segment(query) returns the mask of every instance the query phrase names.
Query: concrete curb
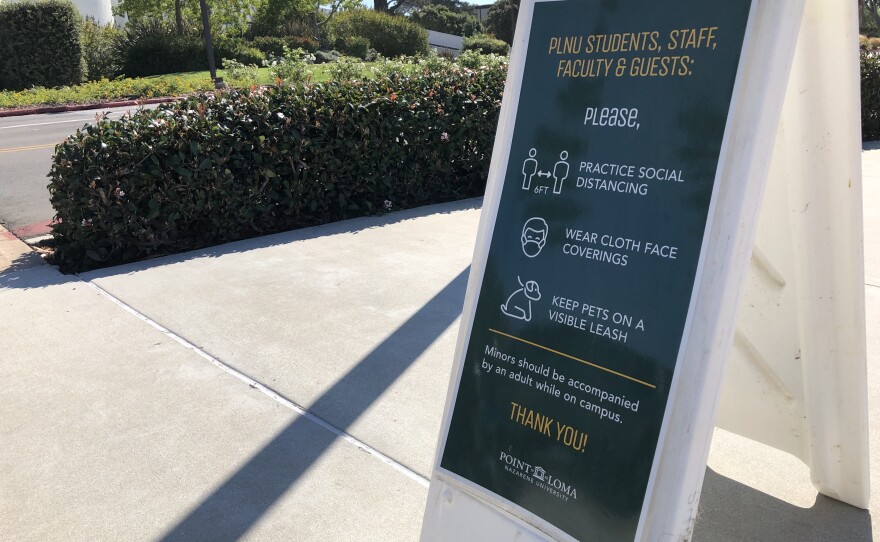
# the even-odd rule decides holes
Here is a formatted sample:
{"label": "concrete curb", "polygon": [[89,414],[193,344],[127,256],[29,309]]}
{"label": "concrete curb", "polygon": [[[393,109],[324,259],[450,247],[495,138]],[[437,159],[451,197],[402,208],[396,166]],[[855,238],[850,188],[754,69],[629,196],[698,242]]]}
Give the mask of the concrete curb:
{"label": "concrete curb", "polygon": [[87,104],[78,104],[58,106],[35,107],[18,109],[0,110],[0,118],[29,115],[33,114],[52,113],[109,108],[155,104],[176,101],[182,97],[165,97],[163,98],[152,98],[140,100],[130,100],[106,102]]}
{"label": "concrete curb", "polygon": [[28,245],[13,235],[0,224],[0,275],[9,272],[14,272],[44,264],[42,257],[31,249]]}

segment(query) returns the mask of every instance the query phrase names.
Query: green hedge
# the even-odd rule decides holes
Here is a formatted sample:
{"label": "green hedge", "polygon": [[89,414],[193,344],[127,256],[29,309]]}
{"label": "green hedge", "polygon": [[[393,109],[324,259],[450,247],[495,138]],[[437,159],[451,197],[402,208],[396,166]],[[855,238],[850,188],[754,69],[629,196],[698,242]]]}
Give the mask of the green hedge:
{"label": "green hedge", "polygon": [[318,41],[309,37],[293,36],[277,37],[271,36],[261,36],[253,39],[251,43],[256,48],[263,52],[268,59],[274,58],[283,57],[285,45],[291,50],[299,48],[311,53],[315,53],[318,49],[319,45]]}
{"label": "green hedge", "polygon": [[506,55],[509,51],[509,45],[505,42],[485,34],[477,34],[470,37],[464,38],[463,42],[462,51],[476,51],[482,54],[493,54]]}
{"label": "green hedge", "polygon": [[207,64],[204,42],[195,28],[186,28],[183,35],[178,35],[173,25],[169,22],[158,19],[140,19],[127,22],[124,33],[116,43],[122,71],[127,77],[139,77],[181,72],[206,70]]}
{"label": "green hedge", "polygon": [[861,97],[862,137],[864,141],[880,140],[880,53],[871,51],[862,51],[860,55],[861,73]]}
{"label": "green hedge", "polygon": [[59,0],[44,0],[36,2],[27,1],[0,4],[0,90],[19,90],[33,86],[54,87],[82,83],[86,72],[81,41],[81,28],[82,20],[77,10],[71,2]]}
{"label": "green hedge", "polygon": [[350,36],[359,36],[366,39],[372,47],[380,54],[389,58],[395,58],[402,55],[411,56],[427,54],[430,50],[427,31],[421,27],[403,17],[390,15],[366,9],[356,9],[341,12],[336,14],[330,23],[330,30],[333,40]]}
{"label": "green hedge", "polygon": [[187,99],[115,121],[105,120],[79,130],[56,148],[50,175],[50,194],[60,222],[54,226],[57,247],[53,261],[66,272],[74,272],[337,220],[480,195],[484,191],[506,70],[498,65],[480,70],[450,69],[438,73],[354,82],[319,84],[298,89],[273,87],[264,90],[220,93]]}

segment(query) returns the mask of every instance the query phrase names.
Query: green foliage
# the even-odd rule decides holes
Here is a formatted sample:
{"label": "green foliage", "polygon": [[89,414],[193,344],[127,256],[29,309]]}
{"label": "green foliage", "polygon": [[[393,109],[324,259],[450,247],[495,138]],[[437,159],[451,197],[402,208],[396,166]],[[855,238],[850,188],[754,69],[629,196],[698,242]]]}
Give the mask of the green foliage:
{"label": "green foliage", "polygon": [[880,139],[880,53],[869,51],[862,51],[860,55],[861,77],[862,136],[865,141]]}
{"label": "green foliage", "polygon": [[430,73],[450,69],[452,66],[452,59],[435,54],[431,54],[414,60],[417,67],[426,73]]}
{"label": "green foliage", "polygon": [[477,50],[463,51],[456,60],[460,66],[471,69],[496,69],[506,67],[508,60],[507,55],[493,54],[484,54]]}
{"label": "green foliage", "polygon": [[284,48],[287,44],[284,38],[273,36],[260,36],[254,38],[251,42],[253,46],[261,51],[267,59],[282,57],[284,54]]}
{"label": "green foliage", "polygon": [[255,16],[250,28],[251,35],[278,36],[285,34],[287,29],[291,27],[302,29],[308,26],[317,9],[314,0],[266,0]]}
{"label": "green foliage", "polygon": [[427,4],[416,11],[410,16],[411,20],[426,29],[465,37],[473,35],[479,32],[481,28],[476,18],[470,13],[455,11],[445,6],[436,4]]}
{"label": "green foliage", "polygon": [[315,63],[318,64],[332,63],[338,61],[340,57],[339,51],[331,50],[333,51],[319,51],[315,53]]}
{"label": "green foliage", "polygon": [[284,40],[290,49],[302,49],[310,53],[314,53],[318,51],[319,47],[319,41],[313,38],[305,36],[284,36]]}
{"label": "green foliage", "polygon": [[490,8],[487,13],[487,17],[484,23],[487,30],[497,38],[512,45],[519,8],[520,0],[497,0]]}
{"label": "green foliage", "polygon": [[116,47],[117,42],[123,33],[111,24],[99,25],[91,18],[86,18],[82,28],[82,44],[85,63],[87,70],[86,80],[95,81],[105,78],[112,79],[121,73],[121,65]]}
{"label": "green foliage", "polygon": [[238,37],[224,36],[220,36],[215,40],[213,45],[215,58],[226,58],[234,60],[243,64],[250,64],[261,65],[266,58],[266,55],[252,43]]}
{"label": "green foliage", "polygon": [[300,36],[286,36],[282,37],[270,36],[261,36],[253,39],[251,43],[255,47],[262,51],[268,60],[276,58],[280,58],[284,56],[284,48],[286,47],[291,50],[300,49],[309,53],[315,53],[319,46],[318,41],[313,38]]}
{"label": "green foliage", "polygon": [[[241,36],[247,31],[250,21],[267,0],[210,0],[210,23],[213,31],[231,35]],[[129,22],[147,19],[159,19],[174,26],[175,16],[175,0],[120,0],[119,4],[114,8],[114,13],[128,16]],[[201,16],[199,2],[195,0],[180,0],[181,16],[186,27],[195,28],[201,28]]]}
{"label": "green foliage", "polygon": [[225,77],[232,85],[240,87],[246,87],[256,85],[258,78],[258,67],[252,64],[248,65],[244,64],[233,59],[222,58],[222,65],[225,72]]}
{"label": "green foliage", "polygon": [[39,0],[0,4],[0,90],[19,90],[33,86],[53,87],[80,83],[84,80],[86,73],[83,57],[81,34],[82,19],[72,3],[65,0]]}
{"label": "green foliage", "polygon": [[477,51],[483,54],[488,54],[505,55],[509,52],[509,47],[507,43],[503,41],[484,34],[478,34],[464,39],[462,51]]}
{"label": "green foliage", "polygon": [[183,35],[178,35],[173,25],[160,19],[138,19],[127,24],[123,35],[117,44],[118,52],[122,62],[122,72],[129,77],[137,77],[170,73],[202,70],[206,68],[206,55],[203,41],[196,30],[187,28]]}
{"label": "green foliage", "polygon": [[270,74],[273,79],[278,80],[285,84],[292,85],[305,83],[310,80],[312,76],[312,72],[308,70],[308,66],[314,62],[316,56],[301,49],[290,50],[286,45],[284,45],[281,57],[273,61],[265,63],[270,67]]}
{"label": "green foliage", "polygon": [[369,40],[367,38],[360,36],[342,36],[336,40],[336,48],[344,54],[349,56],[358,58],[363,60],[367,58],[370,53],[371,48]]}
{"label": "green foliage", "polygon": [[213,84],[206,73],[200,78],[169,76],[151,78],[103,80],[89,82],[74,86],[48,89],[43,87],[37,87],[17,92],[9,91],[0,91],[0,108],[10,108],[40,105],[52,105],[76,103],[90,103],[131,97],[148,98],[182,95],[202,90],[213,89]]}
{"label": "green foliage", "polygon": [[357,59],[350,57],[342,57],[330,66],[329,71],[332,80],[339,82],[349,81],[362,78],[365,70],[365,64]]}
{"label": "green foliage", "polygon": [[300,88],[278,86],[256,91],[236,91],[195,97],[117,120],[103,120],[79,130],[56,148],[50,175],[51,200],[60,221],[54,227],[57,247],[53,260],[67,273],[193,249],[243,238],[382,212],[387,200],[396,210],[479,195],[484,191],[505,76],[505,69],[449,70],[439,73],[340,83],[317,84]]}
{"label": "green foliage", "polygon": [[404,76],[411,76],[421,71],[418,68],[418,58],[414,57],[413,58],[399,57],[395,59],[380,58],[376,64],[370,69],[376,78],[394,78]]}
{"label": "green foliage", "polygon": [[330,34],[337,38],[343,36],[359,36],[367,39],[373,48],[381,55],[391,58],[403,55],[420,55],[429,53],[429,48],[426,30],[403,17],[398,17],[374,11],[362,9],[356,9],[339,13],[332,20],[329,25]]}
{"label": "green foliage", "polygon": [[870,36],[877,36],[880,31],[880,0],[858,0],[858,8],[860,33]]}

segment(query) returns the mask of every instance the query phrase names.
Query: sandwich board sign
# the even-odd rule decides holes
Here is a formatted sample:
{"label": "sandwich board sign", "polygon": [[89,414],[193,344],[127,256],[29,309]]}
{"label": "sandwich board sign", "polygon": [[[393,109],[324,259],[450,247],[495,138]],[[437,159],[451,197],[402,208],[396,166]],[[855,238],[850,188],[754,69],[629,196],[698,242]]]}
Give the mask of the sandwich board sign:
{"label": "sandwich board sign", "polygon": [[636,540],[686,537],[693,524],[724,363],[733,335],[738,296],[748,259],[804,0],[649,1],[525,0],[521,6],[514,45],[422,535],[422,540]]}

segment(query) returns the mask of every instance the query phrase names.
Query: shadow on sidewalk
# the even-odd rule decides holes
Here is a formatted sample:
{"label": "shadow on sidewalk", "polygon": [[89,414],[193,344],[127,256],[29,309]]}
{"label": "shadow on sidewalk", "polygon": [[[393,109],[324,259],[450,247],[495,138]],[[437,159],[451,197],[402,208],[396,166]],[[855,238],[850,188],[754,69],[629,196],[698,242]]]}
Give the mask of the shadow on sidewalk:
{"label": "shadow on sidewalk", "polygon": [[430,205],[403,210],[381,215],[355,218],[255,237],[176,254],[166,255],[112,267],[98,269],[82,273],[84,280],[92,280],[117,275],[134,273],[148,268],[179,263],[200,258],[213,258],[302,241],[346,233],[358,234],[362,231],[438,214],[448,214],[465,210],[481,209],[482,198],[469,199]]}
{"label": "shadow on sidewalk", "polygon": [[46,264],[37,252],[27,252],[14,259],[8,267],[0,271],[0,291],[11,289],[34,289],[74,282],[80,282],[79,278],[73,275],[63,275],[54,267]]}
{"label": "shadow on sidewalk", "polygon": [[[162,541],[236,541],[256,524],[261,518],[337,440],[337,436],[304,417],[298,417],[164,536]],[[469,274],[469,266],[449,283],[417,312],[390,335],[311,405],[306,406],[310,413],[334,412],[333,425],[345,431],[362,415],[459,316]],[[344,479],[330,479],[327,484],[344,486],[349,482]],[[283,533],[286,540],[298,540],[297,532]],[[345,510],[339,510],[340,521],[345,521]]]}
{"label": "shadow on sidewalk", "polygon": [[819,494],[812,508],[800,508],[719,474],[707,467],[693,540],[695,542],[784,541],[811,542],[821,541],[873,542],[871,512],[854,507]]}

